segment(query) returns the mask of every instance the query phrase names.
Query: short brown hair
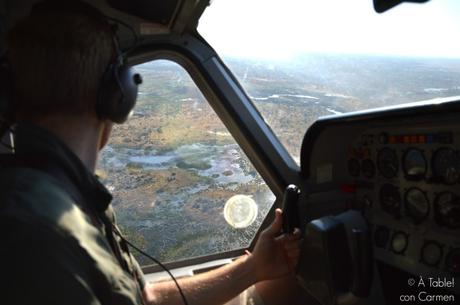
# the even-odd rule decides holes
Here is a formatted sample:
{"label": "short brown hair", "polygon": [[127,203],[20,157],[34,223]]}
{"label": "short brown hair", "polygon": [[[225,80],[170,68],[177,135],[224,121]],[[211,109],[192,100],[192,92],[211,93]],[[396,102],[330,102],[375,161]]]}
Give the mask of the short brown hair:
{"label": "short brown hair", "polygon": [[17,117],[33,117],[51,115],[71,115],[94,114],[98,88],[104,72],[116,55],[112,29],[102,20],[79,13],[60,11],[34,13],[26,19],[15,26],[9,35],[9,59],[12,71],[13,87],[13,109]]}

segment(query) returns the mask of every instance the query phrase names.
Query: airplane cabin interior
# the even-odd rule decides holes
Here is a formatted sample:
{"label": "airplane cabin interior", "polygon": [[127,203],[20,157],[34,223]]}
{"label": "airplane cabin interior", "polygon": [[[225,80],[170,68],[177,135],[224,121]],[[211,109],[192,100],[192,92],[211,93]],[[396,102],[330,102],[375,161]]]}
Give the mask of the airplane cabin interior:
{"label": "airplane cabin interior", "polygon": [[[156,68],[161,74],[152,79],[168,89],[168,82],[184,82],[181,72],[189,78],[187,86],[196,86],[198,93],[190,94],[190,102],[199,94],[207,106],[190,105],[190,109],[204,108],[194,116],[179,117],[185,123],[158,127],[154,138],[138,140],[148,128],[147,121],[148,98],[161,98],[142,86],[138,97],[141,107],[132,117],[140,127],[136,133],[120,125],[120,134],[131,136],[129,140],[116,139],[122,148],[118,156],[112,145],[104,156],[108,171],[108,183],[117,189],[119,183],[110,177],[110,168],[127,161],[116,175],[121,178],[125,167],[139,175],[133,183],[142,183],[147,179],[160,179],[162,190],[155,193],[157,209],[166,209],[160,200],[172,204],[175,190],[167,190],[170,185],[203,179],[199,174],[216,181],[250,197],[250,203],[264,198],[269,204],[252,217],[259,223],[245,238],[246,246],[222,247],[220,251],[208,251],[206,247],[221,240],[203,243],[183,238],[193,248],[202,248],[186,257],[183,245],[167,252],[174,260],[160,255],[166,267],[178,278],[200,273],[224,265],[253,248],[258,234],[272,222],[275,208],[284,208],[284,230],[300,227],[302,234],[301,256],[296,271],[291,277],[256,284],[228,304],[263,304],[270,305],[293,304],[459,304],[460,293],[460,95],[411,100],[394,105],[381,105],[351,112],[333,111],[314,119],[307,130],[299,126],[288,144],[278,134],[275,126],[282,125],[282,119],[270,126],[262,108],[255,107],[255,103],[278,100],[305,101],[320,106],[319,87],[310,96],[287,92],[256,97],[242,85],[245,68],[234,70],[199,30],[200,18],[214,6],[227,0],[130,0],[97,0],[89,2],[109,17],[121,21],[118,32],[121,49],[127,51],[127,63],[138,67],[145,81]],[[191,121],[206,117],[209,112],[216,115],[207,128],[217,144],[227,133],[235,142],[220,160],[200,155],[200,149],[211,149],[211,144],[195,144],[187,140],[196,137],[191,130],[179,134],[178,145],[167,141],[173,130],[186,126]],[[28,15],[35,1],[24,0],[6,1],[0,3],[1,55],[8,51],[3,41],[9,29],[19,20]],[[374,8],[375,18],[404,9],[416,9],[439,1],[368,0],[359,2]],[[166,272],[155,263],[142,259],[142,267],[148,282],[168,279]],[[204,223],[195,226],[205,226],[207,208],[197,199],[186,208],[188,213]],[[133,157],[136,141],[148,142],[150,151],[160,152],[161,159],[147,159],[146,154]],[[137,231],[148,230],[153,223],[147,216],[139,227],[127,227],[135,242],[146,244],[144,236],[135,235]],[[197,183],[184,198],[205,191],[212,198],[224,193],[224,186],[217,186],[214,193]],[[460,88],[460,65],[456,64],[438,73],[452,72],[448,78]],[[174,173],[167,172],[167,163],[189,155],[196,152],[196,159],[174,163]],[[232,221],[220,210],[214,213],[222,218],[212,220],[215,226]],[[259,177],[253,188],[244,166],[253,168],[252,175]],[[228,182],[239,170],[243,172],[240,185]],[[247,156],[247,161],[238,164],[230,158],[238,153]],[[273,71],[261,73],[252,82],[256,86]],[[238,224],[233,223],[231,238],[239,239]],[[190,91],[187,87],[179,93],[184,104]],[[431,88],[425,88],[425,93],[432,93],[443,84],[439,82]],[[156,165],[161,173],[143,173],[143,168],[152,170]],[[160,119],[165,119],[175,111],[172,105]],[[279,117],[294,117],[298,115],[285,110]],[[220,164],[227,167],[217,174],[211,171]],[[263,183],[268,195],[254,188]],[[382,72],[380,82],[392,84]],[[164,150],[154,146],[155,139],[162,143]],[[116,210],[120,217],[135,217]],[[343,97],[322,95],[335,101]],[[200,233],[193,236],[199,241],[205,235]],[[245,217],[251,213],[243,206],[243,212]],[[223,127],[212,129],[216,121]],[[183,216],[184,232],[188,217]],[[297,159],[292,157],[291,150],[296,150]],[[115,208],[122,209],[121,203],[116,202]],[[159,62],[157,66],[149,66],[152,61]],[[307,34],[297,40],[309,39]],[[237,23],[239,16],[231,16]],[[212,151],[218,153],[221,146]],[[132,209],[141,210],[133,204]],[[9,135],[2,141],[9,141]]]}

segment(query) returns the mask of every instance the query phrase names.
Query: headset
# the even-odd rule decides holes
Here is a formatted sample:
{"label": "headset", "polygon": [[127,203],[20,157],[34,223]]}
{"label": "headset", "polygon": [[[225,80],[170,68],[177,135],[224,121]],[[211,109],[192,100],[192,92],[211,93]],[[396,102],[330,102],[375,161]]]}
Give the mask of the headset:
{"label": "headset", "polygon": [[[106,68],[98,85],[97,96],[95,110],[99,119],[104,120],[108,120],[120,124],[125,122],[131,114],[136,103],[138,87],[142,82],[141,75],[135,72],[131,66],[127,65],[125,60],[126,54],[121,51],[115,26],[119,23],[129,28],[127,24],[105,15],[95,7],[83,1],[77,0],[68,1],[56,0],[45,0],[34,5],[32,9],[31,15],[46,12],[61,12],[80,13],[94,18],[107,26],[111,33],[112,38],[115,51],[115,57]],[[5,117],[8,117],[8,111],[12,109],[12,105],[14,98],[11,92],[12,84],[11,72],[5,58],[0,61],[0,79],[1,83],[0,104],[0,113],[3,113]],[[137,43],[137,37],[134,30],[130,28],[135,36]],[[109,22],[114,21],[115,25]]]}

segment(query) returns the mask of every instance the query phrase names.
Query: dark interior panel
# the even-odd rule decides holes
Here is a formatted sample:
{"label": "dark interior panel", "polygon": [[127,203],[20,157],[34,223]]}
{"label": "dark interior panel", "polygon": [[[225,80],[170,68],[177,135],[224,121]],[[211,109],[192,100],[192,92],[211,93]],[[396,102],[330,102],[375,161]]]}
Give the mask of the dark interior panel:
{"label": "dark interior panel", "polygon": [[[391,298],[391,291],[402,291],[401,281],[407,286],[408,279],[421,277],[426,279],[433,278],[460,280],[460,126],[458,118],[460,101],[439,102],[433,103],[421,103],[320,119],[308,131],[302,147],[302,170],[307,183],[302,187],[309,193],[298,206],[305,222],[327,215],[336,215],[348,210],[358,210],[366,221],[371,231],[374,262],[378,268],[376,275],[383,284],[383,293]],[[447,285],[445,291],[458,297],[460,290],[458,285]],[[398,282],[392,280],[395,276],[403,280]],[[386,302],[392,304],[399,300],[393,299]]]}
{"label": "dark interior panel", "polygon": [[128,1],[118,0],[108,0],[109,5],[116,9],[152,22],[159,23],[164,25],[168,25],[174,15],[177,6],[181,4],[181,0],[170,1],[154,0],[132,0]]}

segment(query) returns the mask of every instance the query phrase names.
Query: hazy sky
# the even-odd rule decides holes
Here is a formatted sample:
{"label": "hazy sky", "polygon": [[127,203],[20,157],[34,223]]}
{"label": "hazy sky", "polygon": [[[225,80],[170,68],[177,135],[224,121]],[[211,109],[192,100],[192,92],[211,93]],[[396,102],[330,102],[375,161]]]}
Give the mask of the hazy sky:
{"label": "hazy sky", "polygon": [[423,5],[407,3],[398,6],[383,14],[374,13],[371,0],[214,0],[205,12],[200,21],[199,31],[221,55],[263,58],[285,58],[300,52],[321,52],[383,54],[417,56],[452,57],[460,57],[460,0],[433,0]]}

